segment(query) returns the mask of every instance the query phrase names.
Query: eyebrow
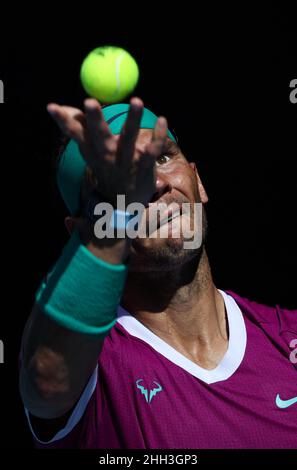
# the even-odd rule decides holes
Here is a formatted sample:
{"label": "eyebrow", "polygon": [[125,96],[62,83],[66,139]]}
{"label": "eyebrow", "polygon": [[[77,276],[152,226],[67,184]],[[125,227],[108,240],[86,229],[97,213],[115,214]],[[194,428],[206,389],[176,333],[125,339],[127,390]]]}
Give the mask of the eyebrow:
{"label": "eyebrow", "polygon": [[168,150],[173,150],[180,151],[180,147],[175,142],[168,138],[168,141],[167,139],[165,145]]}

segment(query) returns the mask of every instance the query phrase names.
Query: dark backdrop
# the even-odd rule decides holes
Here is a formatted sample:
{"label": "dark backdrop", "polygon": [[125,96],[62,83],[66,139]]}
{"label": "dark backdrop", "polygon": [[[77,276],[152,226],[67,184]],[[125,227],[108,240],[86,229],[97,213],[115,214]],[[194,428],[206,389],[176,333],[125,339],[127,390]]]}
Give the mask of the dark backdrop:
{"label": "dark backdrop", "polygon": [[0,366],[0,430],[2,447],[31,447],[31,440],[25,424],[17,388],[17,361],[21,332],[32,305],[38,283],[59,254],[67,236],[62,219],[67,214],[55,190],[53,171],[53,161],[61,136],[45,110],[47,102],[53,101],[80,107],[85,96],[79,81],[79,68],[84,57],[91,49],[104,44],[120,45],[130,51],[139,63],[141,75],[136,94],[144,99],[145,104],[157,113],[166,115],[177,134],[182,148],[188,159],[195,160],[210,199],[207,210],[209,222],[208,251],[216,285],[263,303],[296,308],[296,269],[297,261],[295,221],[297,197],[296,192],[297,106],[289,102],[289,82],[297,76],[296,45],[296,2],[262,8],[248,3],[236,8],[211,5],[206,13],[197,3],[195,10],[172,8],[163,13],[156,4],[140,4],[131,16],[112,8],[91,13],[88,18],[79,18],[80,13],[63,21],[56,11],[54,21],[45,21],[46,14],[41,12],[31,23],[24,21],[22,27],[16,24],[13,16],[1,20],[8,28],[1,35],[0,60],[0,76],[5,86],[5,103],[0,105],[1,129],[1,177],[2,247],[1,260],[2,282],[2,310],[0,322],[0,336],[5,346],[5,363]]}

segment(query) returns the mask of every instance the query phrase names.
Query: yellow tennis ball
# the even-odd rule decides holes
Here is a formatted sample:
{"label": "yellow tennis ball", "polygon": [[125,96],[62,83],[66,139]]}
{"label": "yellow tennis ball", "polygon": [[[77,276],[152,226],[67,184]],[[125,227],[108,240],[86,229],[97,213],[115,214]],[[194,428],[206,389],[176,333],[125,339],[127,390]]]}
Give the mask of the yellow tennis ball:
{"label": "yellow tennis ball", "polygon": [[87,94],[92,97],[97,98],[100,102],[109,103],[115,103],[122,100],[134,90],[138,81],[139,75],[139,71],[138,66],[134,58],[125,50],[119,47],[107,46],[103,46],[93,50],[87,55],[82,64],[80,72],[80,76],[82,84]]}

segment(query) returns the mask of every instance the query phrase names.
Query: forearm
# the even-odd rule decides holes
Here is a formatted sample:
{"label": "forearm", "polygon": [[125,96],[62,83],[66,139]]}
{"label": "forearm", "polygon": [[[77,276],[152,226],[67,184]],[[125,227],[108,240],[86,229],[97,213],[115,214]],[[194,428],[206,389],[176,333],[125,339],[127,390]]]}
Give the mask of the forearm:
{"label": "forearm", "polygon": [[[72,330],[55,321],[36,303],[25,329],[23,339],[23,360],[20,377],[20,389],[25,406],[33,414],[40,417],[49,418],[60,416],[73,407],[80,395],[96,365],[102,345],[104,335],[88,334]],[[129,250],[129,240],[114,240],[109,243],[105,243],[85,237],[86,246],[93,256],[110,264],[120,264],[127,259],[127,254]],[[105,294],[101,292],[101,297]]]}

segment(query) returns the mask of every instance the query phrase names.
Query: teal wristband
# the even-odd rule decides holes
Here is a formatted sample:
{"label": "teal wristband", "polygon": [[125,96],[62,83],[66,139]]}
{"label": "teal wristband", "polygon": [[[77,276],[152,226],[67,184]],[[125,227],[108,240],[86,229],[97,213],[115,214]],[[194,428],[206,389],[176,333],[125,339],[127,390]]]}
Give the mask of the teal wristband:
{"label": "teal wristband", "polygon": [[41,285],[36,295],[36,300],[38,304],[45,313],[59,324],[71,330],[83,333],[106,336],[115,323],[117,308],[120,302],[126,279],[127,269],[126,265],[112,265],[96,257],[80,242],[79,235],[75,232],[65,247],[61,256],[46,280]]}

